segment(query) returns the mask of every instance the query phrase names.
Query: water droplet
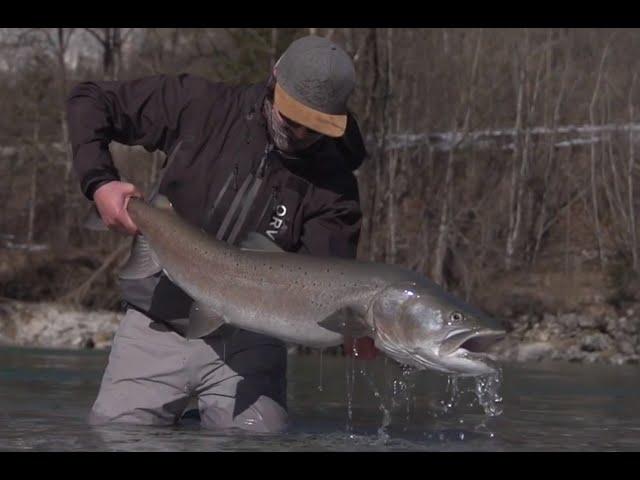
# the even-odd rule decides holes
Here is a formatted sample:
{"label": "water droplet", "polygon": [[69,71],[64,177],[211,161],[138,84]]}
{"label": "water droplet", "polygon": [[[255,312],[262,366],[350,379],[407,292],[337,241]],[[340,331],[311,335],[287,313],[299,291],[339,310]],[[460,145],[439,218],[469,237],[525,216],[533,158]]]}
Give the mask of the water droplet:
{"label": "water droplet", "polygon": [[[354,386],[355,375],[354,366],[354,361],[353,357],[349,360],[349,365],[346,369],[347,396],[347,422],[346,429],[349,434],[353,433],[352,432],[352,419],[353,415],[352,406],[352,402]],[[355,350],[355,345],[353,346],[354,350]]]}
{"label": "water droplet", "polygon": [[498,391],[502,381],[502,372],[500,368],[495,373],[477,377],[475,380],[475,392],[478,402],[482,407],[488,416],[497,416],[501,414],[503,410],[502,405],[503,400]]}
{"label": "water droplet", "polygon": [[319,378],[319,382],[318,389],[321,393],[323,390],[323,350],[320,350],[320,359]]}

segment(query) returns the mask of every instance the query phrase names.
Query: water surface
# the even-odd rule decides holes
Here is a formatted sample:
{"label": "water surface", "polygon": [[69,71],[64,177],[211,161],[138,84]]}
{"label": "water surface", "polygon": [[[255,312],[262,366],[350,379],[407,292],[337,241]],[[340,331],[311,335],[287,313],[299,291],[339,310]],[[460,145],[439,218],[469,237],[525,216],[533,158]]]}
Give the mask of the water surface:
{"label": "water surface", "polygon": [[500,416],[487,415],[474,392],[475,381],[463,378],[454,384],[445,376],[430,372],[404,372],[394,363],[382,357],[369,362],[326,355],[289,356],[288,399],[292,424],[288,433],[268,436],[242,434],[232,435],[201,429],[194,420],[172,427],[89,427],[85,419],[95,397],[107,358],[107,352],[9,348],[0,348],[0,450],[109,451],[523,451],[640,450],[640,368],[636,366],[587,365],[555,362],[536,364],[504,365],[499,395],[503,398]]}

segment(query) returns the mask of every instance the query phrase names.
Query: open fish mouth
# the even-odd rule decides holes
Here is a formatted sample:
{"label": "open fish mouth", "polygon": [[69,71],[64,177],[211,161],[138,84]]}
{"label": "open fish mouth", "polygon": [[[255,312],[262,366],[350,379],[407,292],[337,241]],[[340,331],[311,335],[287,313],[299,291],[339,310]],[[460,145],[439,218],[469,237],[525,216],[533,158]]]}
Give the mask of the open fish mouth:
{"label": "open fish mouth", "polygon": [[430,349],[405,349],[391,342],[379,342],[375,345],[401,365],[409,365],[419,370],[428,369],[450,374],[465,375],[477,375],[495,371],[497,358],[487,351],[490,347],[505,336],[506,331],[487,329],[459,329],[450,333],[441,344],[437,352]]}
{"label": "open fish mouth", "polygon": [[494,344],[505,337],[506,332],[502,330],[484,329],[479,330],[457,330],[448,335],[441,345],[439,351],[440,355],[451,355],[462,351],[473,354],[487,354],[487,350]]}

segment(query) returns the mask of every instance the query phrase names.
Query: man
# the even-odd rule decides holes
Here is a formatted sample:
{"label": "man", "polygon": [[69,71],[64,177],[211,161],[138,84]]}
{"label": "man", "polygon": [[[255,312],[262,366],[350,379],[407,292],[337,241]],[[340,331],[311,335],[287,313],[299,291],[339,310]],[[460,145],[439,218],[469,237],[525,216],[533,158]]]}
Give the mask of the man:
{"label": "man", "polygon": [[[285,250],[323,256],[355,257],[361,221],[357,183],[352,171],[360,165],[366,154],[357,123],[346,107],[356,82],[353,62],[341,48],[324,38],[310,36],[294,41],[284,53],[266,82],[248,86],[231,86],[190,75],[149,77],[127,82],[84,82],[74,88],[68,101],[68,119],[75,166],[84,196],[94,201],[107,227],[132,235],[139,232],[125,210],[129,198],[142,195],[134,185],[121,181],[107,149],[111,140],[130,145],[142,145],[150,151],[160,149],[168,154],[168,162],[159,189],[183,218],[221,240],[236,244],[250,231],[262,232]],[[100,390],[90,414],[90,423],[124,422],[141,424],[170,425],[179,419],[191,397],[197,397],[202,425],[211,428],[238,428],[261,432],[277,432],[286,427],[286,346],[279,340],[228,326],[200,340],[187,339],[183,335],[191,299],[162,273],[146,279],[120,282],[127,312],[116,334]]]}

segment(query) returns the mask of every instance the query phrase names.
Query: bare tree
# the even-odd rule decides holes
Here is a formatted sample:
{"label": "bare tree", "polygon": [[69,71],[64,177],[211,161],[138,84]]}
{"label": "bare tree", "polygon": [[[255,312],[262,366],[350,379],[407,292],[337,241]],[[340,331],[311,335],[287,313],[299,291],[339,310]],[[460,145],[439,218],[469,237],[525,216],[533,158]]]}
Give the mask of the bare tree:
{"label": "bare tree", "polygon": [[96,40],[102,49],[102,57],[103,77],[107,80],[116,80],[119,76],[120,71],[123,65],[123,46],[132,35],[134,29],[110,28],[103,28],[99,29],[89,28],[84,29]]}
{"label": "bare tree", "polygon": [[[632,255],[633,269],[637,271],[639,266],[638,251],[637,232],[635,211],[633,174],[635,169],[635,144],[634,131],[631,127],[629,130],[629,151],[628,166],[626,174],[627,178],[627,197],[629,213],[629,227],[631,235],[631,251]],[[628,99],[629,123],[633,124],[635,116],[635,112],[633,98],[633,93],[638,73],[634,71],[633,76],[629,90]]]}
{"label": "bare tree", "polygon": [[[431,276],[436,283],[444,285],[444,263],[447,250],[449,246],[449,236],[454,190],[453,179],[455,145],[449,152],[447,159],[444,186],[443,201],[441,209],[439,224]],[[459,138],[458,145],[464,140],[469,130],[472,107],[475,99],[475,92],[476,80],[482,42],[482,29],[474,40],[475,46],[468,78],[461,90],[460,99],[454,111],[452,130],[453,138]],[[464,108],[464,118],[460,130],[457,122],[456,113]],[[448,47],[448,33],[445,29],[443,32],[445,51]]]}
{"label": "bare tree", "polygon": [[[529,32],[527,31],[525,38],[523,61],[520,65],[518,77],[518,100],[516,117],[514,159],[512,171],[511,200],[509,223],[509,232],[507,237],[505,267],[508,271],[512,268],[516,246],[522,231],[523,216],[526,215],[525,191],[531,166],[530,162],[531,146],[531,125],[533,124],[541,82],[540,78],[545,60],[544,56],[541,57],[540,63],[535,73],[535,78],[531,87],[531,81],[528,77],[528,61],[531,54],[529,47]],[[527,107],[525,114],[524,137],[522,143],[520,142],[523,116],[523,96],[526,92]]]}
{"label": "bare tree", "polygon": [[[561,77],[559,90],[554,101],[552,97],[548,98],[553,104],[553,110],[550,127],[552,132],[547,140],[546,165],[544,171],[542,183],[542,193],[540,203],[540,208],[535,223],[536,226],[535,241],[531,258],[531,262],[534,263],[542,244],[543,237],[554,222],[548,222],[549,208],[550,210],[549,198],[552,194],[552,189],[558,182],[557,168],[554,164],[556,159],[556,150],[555,146],[557,137],[557,128],[559,123],[560,109],[565,96],[568,79],[568,75],[570,64],[570,57],[565,48],[564,62],[564,66]],[[551,62],[551,51],[554,45],[549,40],[547,55],[547,76],[552,71]],[[548,102],[544,102],[546,107]]]}
{"label": "bare tree", "polygon": [[[596,145],[591,143],[591,162],[590,171],[593,214],[595,233],[598,246],[598,255],[600,260],[601,266],[605,266],[605,259],[603,251],[603,240],[600,222],[598,197],[597,192],[596,169]],[[591,125],[596,125],[595,109],[596,103],[600,89],[602,74],[605,62],[608,54],[610,43],[608,42],[605,46],[602,53],[595,85],[589,106],[589,118]]]}
{"label": "bare tree", "polygon": [[277,46],[278,40],[278,28],[271,28],[271,47],[270,70],[273,68],[277,60],[278,50]]}

